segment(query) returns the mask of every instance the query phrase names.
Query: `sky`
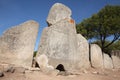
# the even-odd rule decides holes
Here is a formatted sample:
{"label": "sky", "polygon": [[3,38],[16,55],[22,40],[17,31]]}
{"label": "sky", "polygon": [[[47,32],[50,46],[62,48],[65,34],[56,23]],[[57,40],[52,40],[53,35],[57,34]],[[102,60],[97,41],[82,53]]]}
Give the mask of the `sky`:
{"label": "sky", "polygon": [[37,50],[39,44],[42,31],[45,28],[43,27],[47,27],[46,19],[48,15],[50,9],[53,4],[57,3],[61,3],[69,7],[72,11],[72,18],[77,22],[75,23],[80,23],[83,19],[88,18],[93,14],[97,13],[98,11],[106,5],[120,5],[120,0],[0,0],[0,36],[2,35],[5,30],[7,30],[7,29],[22,23],[29,20],[33,20],[37,21],[40,25],[39,27],[39,31],[38,36],[36,41],[35,50]]}

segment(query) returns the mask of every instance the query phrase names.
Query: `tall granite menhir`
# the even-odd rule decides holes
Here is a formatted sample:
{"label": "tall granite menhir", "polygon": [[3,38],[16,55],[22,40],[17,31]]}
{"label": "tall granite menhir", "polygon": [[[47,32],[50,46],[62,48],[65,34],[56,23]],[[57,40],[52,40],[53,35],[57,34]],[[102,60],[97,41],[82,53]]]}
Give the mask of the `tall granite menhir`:
{"label": "tall granite menhir", "polygon": [[[74,70],[78,68],[88,68],[90,66],[89,63],[89,52],[88,48],[89,48],[87,40],[81,37],[82,39],[83,40],[78,39],[78,36],[80,37],[81,35],[77,35],[76,31],[75,22],[71,17],[71,13],[72,14],[70,9],[64,5],[60,3],[55,3],[50,10],[47,20],[48,26],[50,27],[46,27],[43,31],[39,47],[36,59],[39,64],[42,64],[43,61],[38,61],[41,59],[37,59],[43,54],[46,55],[48,58],[48,64],[54,67],[55,69],[59,64],[63,64],[66,70]],[[83,62],[81,61],[83,58]],[[83,41],[83,45],[82,43]]]}
{"label": "tall granite menhir", "polygon": [[18,66],[31,67],[32,63],[34,48],[34,46],[35,44],[38,31],[39,24],[36,22],[32,20],[28,21],[17,26],[11,28],[4,32],[2,36],[0,38],[0,62],[8,63],[18,65]]}

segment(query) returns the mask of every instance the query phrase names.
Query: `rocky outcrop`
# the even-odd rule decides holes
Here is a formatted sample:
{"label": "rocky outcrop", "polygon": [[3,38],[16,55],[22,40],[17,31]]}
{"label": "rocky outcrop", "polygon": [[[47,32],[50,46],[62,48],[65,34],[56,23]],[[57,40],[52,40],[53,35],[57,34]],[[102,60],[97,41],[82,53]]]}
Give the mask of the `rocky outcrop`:
{"label": "rocky outcrop", "polygon": [[[43,54],[45,54],[48,58],[48,64],[52,65],[55,69],[59,64],[62,64],[66,70],[74,70],[78,68],[80,69],[81,67],[85,68],[89,68],[87,67],[89,64],[89,47],[86,39],[81,36],[82,35],[77,35],[76,31],[75,22],[71,17],[71,10],[63,4],[57,3],[53,5],[50,11],[48,16],[47,21],[49,25],[49,27],[46,27],[43,31],[42,35],[41,40],[38,51],[36,59],[39,64],[38,58]],[[83,60],[83,61],[80,60],[84,59]],[[79,37],[81,38],[78,38]],[[86,48],[83,48],[84,47]]]}
{"label": "rocky outcrop", "polygon": [[8,63],[17,65],[22,66],[26,66],[31,67],[32,63],[34,48],[34,46],[35,44],[38,31],[38,26],[40,25],[36,22],[32,20],[31,20],[17,26],[11,28],[4,32],[4,33],[0,38],[0,62]]}
{"label": "rocky outcrop", "polygon": [[103,58],[101,48],[96,44],[91,44],[90,47],[90,52],[91,58],[90,56],[92,66],[96,68],[103,68]]}
{"label": "rocky outcrop", "polygon": [[104,68],[109,69],[113,69],[113,62],[110,56],[109,55],[104,53],[103,56],[104,54]]}

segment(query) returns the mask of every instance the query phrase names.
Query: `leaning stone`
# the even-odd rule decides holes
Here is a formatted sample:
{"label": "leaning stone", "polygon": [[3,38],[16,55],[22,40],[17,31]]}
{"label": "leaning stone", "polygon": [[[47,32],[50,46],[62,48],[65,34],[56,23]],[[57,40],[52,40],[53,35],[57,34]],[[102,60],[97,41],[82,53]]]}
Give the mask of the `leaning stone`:
{"label": "leaning stone", "polygon": [[104,54],[104,68],[109,69],[113,69],[113,62],[110,56],[109,55],[104,53],[103,56]]}
{"label": "leaning stone", "polygon": [[38,31],[39,24],[36,22],[32,20],[28,21],[24,23],[17,26],[11,28],[4,32],[4,33],[0,38],[0,61],[3,62],[17,65],[22,66],[26,66],[31,67],[32,63],[34,48],[34,46],[35,44]]}
{"label": "leaning stone", "polygon": [[47,18],[47,21],[48,25],[51,25],[56,23],[60,21],[61,20],[65,19],[66,18],[70,18],[71,14],[72,14],[70,9],[66,6],[60,3],[57,3],[53,5],[49,12],[49,14]]}
{"label": "leaning stone", "polygon": [[91,73],[93,74],[99,74],[99,72],[95,71],[93,72]]}
{"label": "leaning stone", "polygon": [[96,68],[103,68],[103,58],[101,48],[96,44],[92,44],[90,45],[90,49],[91,53],[90,51],[91,56],[90,59],[91,57],[91,62],[93,67]]}

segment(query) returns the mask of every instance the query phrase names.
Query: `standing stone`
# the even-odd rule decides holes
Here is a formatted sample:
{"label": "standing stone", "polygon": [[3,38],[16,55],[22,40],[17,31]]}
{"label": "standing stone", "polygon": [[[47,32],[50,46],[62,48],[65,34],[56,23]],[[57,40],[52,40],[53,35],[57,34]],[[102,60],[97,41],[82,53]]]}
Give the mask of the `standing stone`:
{"label": "standing stone", "polygon": [[47,21],[49,25],[55,24],[55,23],[60,21],[61,20],[66,18],[70,18],[71,14],[72,14],[70,9],[66,6],[60,3],[57,3],[53,5],[50,11],[48,16]]}
{"label": "standing stone", "polygon": [[117,56],[112,55],[113,64],[115,69],[120,69],[120,58]]}
{"label": "standing stone", "polygon": [[49,58],[49,62],[47,62],[55,68],[58,66],[56,65],[62,64],[66,67],[64,68],[71,69],[75,61],[76,53],[77,46],[76,39],[76,35],[75,24],[70,22],[70,19],[64,19],[66,20],[61,20],[60,22],[50,26],[50,27],[45,28],[43,31],[40,44],[37,55],[38,57],[43,54],[44,54]]}
{"label": "standing stone", "polygon": [[107,54],[104,53],[103,56],[104,54],[104,68],[109,69],[113,69],[113,63],[111,57]]}
{"label": "standing stone", "polygon": [[103,68],[103,58],[101,48],[96,44],[92,44],[90,45],[91,47],[91,51],[90,49],[91,53],[91,63],[93,67],[98,68]]}
{"label": "standing stone", "polygon": [[0,61],[2,62],[9,63],[21,66],[31,67],[33,56],[34,48],[35,44],[38,31],[38,26],[40,25],[36,22],[32,20],[28,21],[24,23],[17,26],[11,28],[4,32],[4,33],[0,38],[0,44],[1,42],[0,49]]}
{"label": "standing stone", "polygon": [[[39,65],[44,66],[46,63],[42,63],[42,65],[41,64],[41,59],[40,59],[43,54],[47,56],[48,60],[48,64],[54,67],[55,68],[60,64],[62,64],[66,71],[67,70],[75,70],[82,67],[83,68],[88,68],[90,66],[89,63],[89,47],[86,39],[82,37],[80,36],[82,35],[77,35],[76,31],[75,22],[71,17],[71,10],[63,4],[57,3],[53,5],[50,11],[47,19],[48,25],[50,27],[46,27],[43,31],[39,47],[37,55],[36,60]],[[83,58],[83,62],[82,60]],[[79,37],[81,38],[78,38]],[[86,48],[83,48],[84,47]]]}
{"label": "standing stone", "polygon": [[82,69],[83,68],[89,68],[90,67],[89,56],[89,45],[87,41],[81,34],[77,34],[77,44],[78,42],[77,46],[78,44],[77,51],[77,56],[76,54],[77,58],[76,58],[78,62],[75,64],[78,64],[78,68]]}

